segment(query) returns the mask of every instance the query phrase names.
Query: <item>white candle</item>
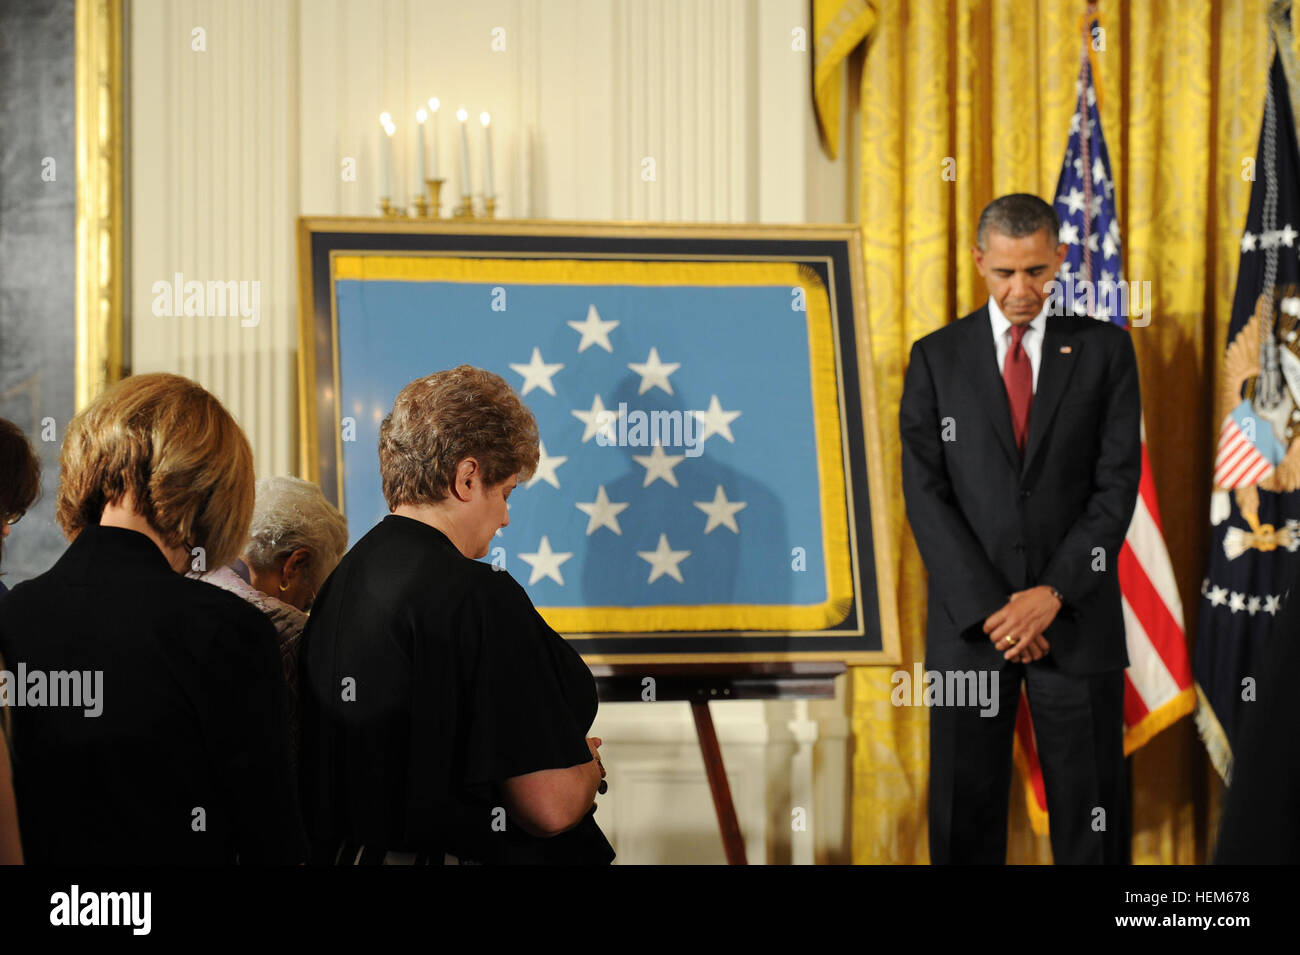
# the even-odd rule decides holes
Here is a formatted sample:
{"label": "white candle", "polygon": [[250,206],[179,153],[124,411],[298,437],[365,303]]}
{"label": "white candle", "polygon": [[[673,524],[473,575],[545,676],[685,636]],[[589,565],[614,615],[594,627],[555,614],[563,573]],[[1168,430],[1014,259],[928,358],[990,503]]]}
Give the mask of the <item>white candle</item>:
{"label": "white candle", "polygon": [[479,116],[484,132],[484,176],[485,188],[484,195],[485,199],[494,197],[492,169],[492,154],[490,128],[490,113],[484,112]]}
{"label": "white candle", "polygon": [[428,99],[428,105],[432,118],[431,126],[432,130],[432,160],[429,178],[436,179],[440,178],[439,163],[440,146],[439,141],[439,114],[440,102],[436,97]]}
{"label": "white candle", "polygon": [[416,190],[417,194],[422,193],[424,188],[423,181],[427,178],[426,172],[425,127],[429,113],[423,108],[419,108],[416,114],[418,126],[416,141],[417,145],[417,179]]}
{"label": "white candle", "polygon": [[460,180],[462,195],[466,196],[471,195],[471,181],[469,175],[469,153],[467,127],[468,112],[462,107],[457,112],[457,118],[460,122],[461,142]]}
{"label": "white candle", "polygon": [[380,151],[381,185],[381,197],[392,199],[392,147],[391,138],[396,129],[389,113],[385,112],[380,115],[380,122],[383,130]]}

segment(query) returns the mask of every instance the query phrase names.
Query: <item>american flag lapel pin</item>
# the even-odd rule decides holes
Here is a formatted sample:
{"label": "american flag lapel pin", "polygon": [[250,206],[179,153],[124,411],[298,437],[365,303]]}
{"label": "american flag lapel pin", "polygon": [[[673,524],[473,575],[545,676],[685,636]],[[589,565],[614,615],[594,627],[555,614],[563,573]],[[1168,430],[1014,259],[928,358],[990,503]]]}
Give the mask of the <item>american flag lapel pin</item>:
{"label": "american flag lapel pin", "polygon": [[1072,351],[1072,347],[1067,345],[1061,346],[1059,350],[1060,354],[1070,354]]}

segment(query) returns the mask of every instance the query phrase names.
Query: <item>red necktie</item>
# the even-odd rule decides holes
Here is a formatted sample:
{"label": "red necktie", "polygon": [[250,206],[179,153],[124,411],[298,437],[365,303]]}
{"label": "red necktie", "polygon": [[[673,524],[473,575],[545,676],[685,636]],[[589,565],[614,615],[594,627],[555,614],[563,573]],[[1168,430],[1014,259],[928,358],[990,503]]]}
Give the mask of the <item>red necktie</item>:
{"label": "red necktie", "polygon": [[1003,378],[1008,399],[1017,446],[1023,456],[1027,437],[1029,418],[1033,395],[1033,379],[1031,362],[1022,345],[1022,339],[1029,325],[1011,325],[1010,330],[1011,340],[1004,359]]}

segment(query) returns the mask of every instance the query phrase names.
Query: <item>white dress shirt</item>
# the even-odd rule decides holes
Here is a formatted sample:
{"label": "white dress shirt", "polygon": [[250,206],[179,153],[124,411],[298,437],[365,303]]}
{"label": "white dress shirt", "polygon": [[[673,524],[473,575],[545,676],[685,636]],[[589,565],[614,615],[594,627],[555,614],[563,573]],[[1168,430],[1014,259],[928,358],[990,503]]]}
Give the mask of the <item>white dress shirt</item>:
{"label": "white dress shirt", "polygon": [[[1048,307],[1046,301],[1042,309],[1029,325],[1021,340],[1021,344],[1030,360],[1032,371],[1032,388],[1036,395]],[[1007,353],[1011,339],[1010,333],[1011,323],[1001,311],[991,295],[988,302],[988,308],[992,332],[996,350],[998,375],[1002,376]]]}

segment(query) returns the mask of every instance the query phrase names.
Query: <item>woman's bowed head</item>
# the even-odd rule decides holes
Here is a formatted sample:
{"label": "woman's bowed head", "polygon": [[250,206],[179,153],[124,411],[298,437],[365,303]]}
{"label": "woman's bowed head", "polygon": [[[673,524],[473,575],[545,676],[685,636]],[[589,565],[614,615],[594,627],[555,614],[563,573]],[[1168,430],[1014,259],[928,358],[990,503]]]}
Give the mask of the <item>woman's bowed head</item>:
{"label": "woman's bowed head", "polygon": [[253,455],[246,437],[219,400],[193,381],[177,375],[159,373],[130,376],[109,388],[73,418],[63,443],[56,518],[70,542],[87,526],[99,524],[140,531],[156,543],[176,572],[226,565],[236,558],[244,544],[254,505]]}
{"label": "woman's bowed head", "polygon": [[463,555],[474,560],[487,555],[495,532],[509,524],[507,501],[517,482],[531,478],[540,456],[536,418],[505,380],[496,374],[466,364],[413,381],[403,388],[380,428],[379,457],[384,496],[392,513],[427,523],[443,532]]}

